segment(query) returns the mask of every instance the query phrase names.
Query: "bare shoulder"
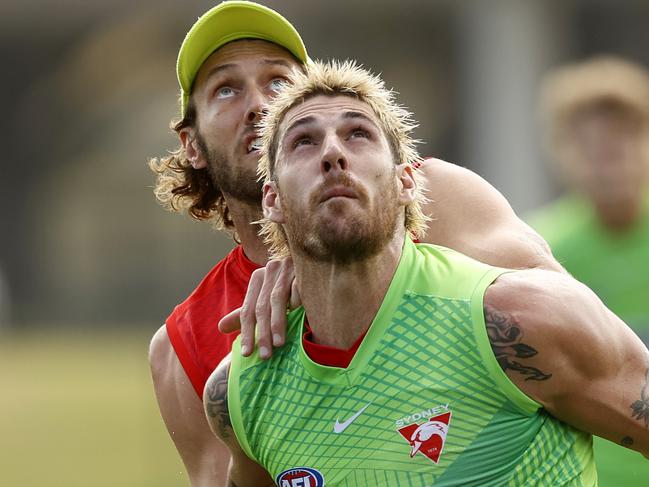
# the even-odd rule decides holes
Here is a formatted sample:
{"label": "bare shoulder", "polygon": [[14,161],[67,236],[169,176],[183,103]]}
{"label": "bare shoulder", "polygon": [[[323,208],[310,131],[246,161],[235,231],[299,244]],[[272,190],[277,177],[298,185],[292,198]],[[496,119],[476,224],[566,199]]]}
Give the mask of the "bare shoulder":
{"label": "bare shoulder", "polygon": [[175,352],[170,342],[166,329],[166,325],[162,325],[154,334],[150,343],[148,357],[155,386],[163,381],[171,372],[173,360],[175,356]]}
{"label": "bare shoulder", "polygon": [[486,318],[495,310],[508,315],[530,334],[534,334],[545,341],[553,341],[560,346],[563,341],[574,341],[581,335],[588,335],[591,340],[606,340],[609,329],[607,318],[613,316],[590,289],[569,275],[540,269],[527,269],[501,275],[485,292],[484,302]]}
{"label": "bare shoulder", "polygon": [[427,230],[421,241],[451,248],[490,265],[515,269],[538,268],[564,272],[562,268],[553,257],[549,247],[542,237],[518,217],[505,197],[492,185],[473,171],[457,165],[437,159],[426,159],[421,165],[420,170],[423,177],[424,192],[428,200],[423,207],[424,212],[430,219]]}
{"label": "bare shoulder", "polygon": [[[507,310],[528,319],[533,318],[543,324],[546,328],[556,326],[558,331],[567,329],[558,323],[558,318],[573,319],[579,316],[584,316],[588,317],[594,314],[599,314],[605,309],[597,296],[586,286],[567,274],[558,273],[542,269],[525,269],[503,274],[486,290],[484,301],[485,307],[489,306]],[[575,320],[573,327],[585,320]]]}
{"label": "bare shoulder", "polygon": [[210,430],[203,410],[202,403],[177,356],[167,333],[166,326],[163,325],[153,336],[149,349],[149,359],[155,394],[164,423],[184,463],[192,485],[224,485],[230,456],[228,449]]}
{"label": "bare shoulder", "polygon": [[487,181],[475,172],[460,165],[436,158],[425,158],[418,169],[424,177],[431,189],[448,190],[453,190],[465,184],[476,185],[486,185],[492,187]]}
{"label": "bare shoulder", "polygon": [[[448,243],[462,242],[463,234],[471,232],[472,222],[480,220],[482,214],[488,214],[493,221],[502,218],[503,208],[509,208],[507,201],[497,190],[475,172],[460,166],[438,159],[430,158],[424,160],[419,169],[423,177],[424,193],[428,200],[423,209],[431,219],[431,231],[427,236],[438,241],[428,243],[435,243],[451,247]],[[494,212],[494,208],[499,210]]]}
{"label": "bare shoulder", "polygon": [[150,343],[148,357],[154,386],[159,402],[166,402],[172,397],[177,398],[180,403],[185,402],[185,398],[199,399],[177,356],[167,333],[166,327],[164,324],[156,331]]}
{"label": "bare shoulder", "polygon": [[[485,322],[492,349],[500,365],[514,383],[544,405],[549,405],[555,397],[563,395],[576,385],[585,381],[599,380],[615,373],[617,367],[628,359],[628,350],[638,345],[638,339],[622,321],[607,309],[595,294],[584,285],[566,274],[543,270],[534,269],[507,273],[499,277],[485,292],[484,301]],[[547,381],[550,387],[540,383]]]}
{"label": "bare shoulder", "polygon": [[435,158],[428,158],[423,160],[419,169],[424,179],[426,188],[429,192],[428,197],[434,200],[438,197],[452,194],[456,190],[464,184],[478,185],[483,184],[489,184],[481,177],[476,173],[462,166],[439,159]]}
{"label": "bare shoulder", "polygon": [[485,325],[492,350],[502,369],[519,389],[542,405],[555,417],[577,428],[598,435],[649,456],[649,353],[642,342],[625,323],[603,305],[595,294],[582,284],[566,275],[542,270],[527,270],[502,275],[486,292],[484,298]]}

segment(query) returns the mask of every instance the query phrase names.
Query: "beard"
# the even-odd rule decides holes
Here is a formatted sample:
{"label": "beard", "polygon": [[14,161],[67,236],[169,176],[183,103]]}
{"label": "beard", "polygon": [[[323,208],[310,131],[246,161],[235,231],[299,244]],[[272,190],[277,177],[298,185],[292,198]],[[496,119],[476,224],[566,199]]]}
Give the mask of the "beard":
{"label": "beard", "polygon": [[263,183],[258,180],[258,176],[255,168],[236,167],[227,157],[223,152],[214,147],[209,147],[202,135],[197,130],[196,139],[199,147],[207,161],[207,168],[210,176],[213,183],[222,194],[227,195],[242,202],[260,205],[262,192]]}
{"label": "beard", "polygon": [[[301,210],[288,199],[282,198],[286,221],[285,232],[291,253],[297,252],[312,260],[327,263],[335,263],[344,265],[365,260],[379,253],[393,238],[402,209],[397,200],[397,184],[393,177],[384,180],[372,201],[363,187],[355,183],[345,172],[337,179],[326,183],[309,198],[308,209]],[[331,201],[320,203],[320,196],[329,186],[342,185],[353,189],[358,197],[358,201]],[[312,215],[309,208],[316,208],[321,204],[329,205],[325,215]],[[360,205],[363,211],[345,211],[348,205]]]}

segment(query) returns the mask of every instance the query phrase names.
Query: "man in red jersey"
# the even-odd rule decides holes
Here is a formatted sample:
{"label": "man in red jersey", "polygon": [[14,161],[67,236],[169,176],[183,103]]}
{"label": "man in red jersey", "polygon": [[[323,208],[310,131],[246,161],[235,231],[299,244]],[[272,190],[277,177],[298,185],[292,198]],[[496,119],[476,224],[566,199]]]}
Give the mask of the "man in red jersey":
{"label": "man in red jersey", "polygon": [[[254,222],[261,219],[261,186],[256,177],[259,143],[255,129],[264,103],[279,89],[290,73],[308,62],[308,56],[298,33],[288,21],[272,10],[252,2],[233,1],[222,3],[202,16],[189,31],[180,49],[177,70],[181,91],[181,120],[172,124],[180,139],[180,147],[168,157],[151,160],[150,165],[158,176],[155,192],[159,200],[171,210],[186,211],[196,219],[210,221],[231,235],[237,244],[234,250],[213,268],[190,296],[174,310],[152,339],[150,361],[155,390],[162,416],[186,467],[192,486],[224,485],[229,456],[228,450],[211,432],[204,415],[201,400],[204,384],[212,371],[229,351],[235,336],[220,334],[216,325],[224,315],[241,306],[253,271],[267,263],[268,253]],[[449,247],[492,265],[519,268],[537,267],[561,271],[544,241],[515,215],[509,204],[498,191],[473,172],[438,159],[427,159],[420,168],[428,193],[433,199],[424,206],[424,211],[431,219],[422,241]],[[263,329],[258,340],[261,354],[269,357],[271,348],[269,329]]]}

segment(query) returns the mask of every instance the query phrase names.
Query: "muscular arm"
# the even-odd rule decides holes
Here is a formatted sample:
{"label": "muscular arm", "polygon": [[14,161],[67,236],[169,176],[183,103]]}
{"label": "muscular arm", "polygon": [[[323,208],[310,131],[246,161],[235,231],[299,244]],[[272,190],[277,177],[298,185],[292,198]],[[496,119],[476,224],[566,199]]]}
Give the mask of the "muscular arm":
{"label": "muscular arm", "polygon": [[231,459],[228,470],[227,487],[253,487],[274,486],[273,478],[258,464],[245,455],[241,448],[233,431],[228,408],[227,393],[228,374],[230,365],[230,359],[228,355],[221,363],[212,374],[206,384],[203,399],[205,414],[212,432],[227,446],[231,453]]}
{"label": "muscular arm", "polygon": [[431,218],[423,242],[436,244],[451,248],[488,264],[501,267],[519,269],[536,268],[565,272],[553,256],[547,243],[530,227],[518,218],[505,198],[490,184],[472,171],[438,159],[426,159],[420,168],[429,201],[424,208],[424,212]]}
{"label": "muscular arm", "polygon": [[149,357],[154,387],[161,414],[171,437],[182,459],[193,487],[215,487],[224,486],[230,456],[227,447],[212,434],[207,423],[202,404],[185,373],[169,341],[165,325],[155,334],[151,343]]}
{"label": "muscular arm", "polygon": [[637,336],[618,318],[606,308],[592,291],[568,276],[557,273],[538,270],[528,270],[501,276],[485,293],[485,320],[493,351],[506,374],[521,390],[544,406],[555,417],[580,429],[649,455],[649,352]]}

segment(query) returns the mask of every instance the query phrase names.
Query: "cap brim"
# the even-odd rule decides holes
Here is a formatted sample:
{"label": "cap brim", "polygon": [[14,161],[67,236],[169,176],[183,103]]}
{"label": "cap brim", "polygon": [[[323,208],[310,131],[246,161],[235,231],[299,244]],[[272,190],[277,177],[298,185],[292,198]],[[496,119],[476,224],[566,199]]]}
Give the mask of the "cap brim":
{"label": "cap brim", "polygon": [[219,4],[200,17],[187,34],[181,47],[177,62],[177,74],[183,97],[183,112],[197,73],[204,61],[217,49],[230,42],[241,39],[258,39],[272,42],[287,49],[301,62],[306,63],[308,58],[305,46],[299,34],[289,21],[278,13],[267,7],[252,2],[242,1],[232,1]]}

